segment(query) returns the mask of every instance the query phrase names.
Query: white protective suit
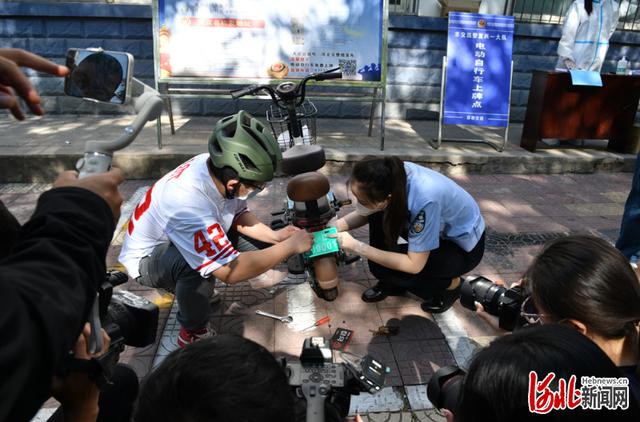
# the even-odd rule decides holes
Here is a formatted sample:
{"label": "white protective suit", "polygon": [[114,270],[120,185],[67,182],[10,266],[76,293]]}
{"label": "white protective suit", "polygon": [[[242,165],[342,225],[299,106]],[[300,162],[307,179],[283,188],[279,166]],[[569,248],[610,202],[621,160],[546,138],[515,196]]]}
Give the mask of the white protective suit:
{"label": "white protective suit", "polygon": [[556,68],[561,69],[568,69],[564,60],[569,59],[576,64],[576,68],[581,70],[600,71],[602,67],[609,45],[609,40],[616,28],[619,17],[619,3],[613,0],[593,0],[593,9],[590,16],[584,8],[584,0],[575,0],[569,9],[564,21],[562,36],[557,51],[559,58]]}

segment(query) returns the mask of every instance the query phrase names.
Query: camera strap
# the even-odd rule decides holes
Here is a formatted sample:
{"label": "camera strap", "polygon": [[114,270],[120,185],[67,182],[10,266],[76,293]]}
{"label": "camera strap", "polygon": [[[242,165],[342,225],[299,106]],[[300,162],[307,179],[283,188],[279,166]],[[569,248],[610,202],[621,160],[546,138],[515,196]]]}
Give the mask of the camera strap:
{"label": "camera strap", "polygon": [[73,372],[86,373],[90,379],[94,382],[100,391],[102,391],[107,387],[114,385],[111,381],[111,373],[112,365],[110,365],[111,358],[107,352],[106,354],[96,358],[86,359],[79,359],[71,356],[66,359],[62,370],[59,374],[62,378]]}

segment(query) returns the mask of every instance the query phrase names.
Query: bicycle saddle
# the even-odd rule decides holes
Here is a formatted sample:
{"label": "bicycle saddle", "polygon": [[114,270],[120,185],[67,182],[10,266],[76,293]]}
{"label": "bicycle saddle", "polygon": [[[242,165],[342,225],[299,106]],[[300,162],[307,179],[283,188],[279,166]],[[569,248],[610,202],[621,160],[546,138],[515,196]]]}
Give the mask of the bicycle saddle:
{"label": "bicycle saddle", "polygon": [[290,199],[295,202],[303,202],[314,201],[327,195],[330,189],[330,185],[327,177],[317,172],[307,172],[294,177],[287,183],[287,194]]}
{"label": "bicycle saddle", "polygon": [[317,145],[297,145],[283,152],[282,156],[281,167],[282,172],[286,175],[295,175],[315,171],[323,167],[326,162],[325,154],[323,148]]}

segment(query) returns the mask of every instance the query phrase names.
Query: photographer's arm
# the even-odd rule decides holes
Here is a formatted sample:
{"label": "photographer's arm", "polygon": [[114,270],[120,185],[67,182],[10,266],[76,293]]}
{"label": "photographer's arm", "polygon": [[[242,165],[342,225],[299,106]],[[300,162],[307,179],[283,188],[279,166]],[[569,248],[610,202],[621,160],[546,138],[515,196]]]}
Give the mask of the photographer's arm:
{"label": "photographer's arm", "polygon": [[65,354],[72,348],[89,311],[98,283],[105,279],[105,258],[114,228],[113,212],[106,202],[94,193],[76,187],[51,190],[41,195],[32,218],[22,228],[10,255],[0,262],[0,295],[5,305],[0,315],[0,330],[8,340],[0,349],[0,369],[3,373],[0,394],[3,398],[0,408],[0,420],[29,420],[48,396],[53,373]]}

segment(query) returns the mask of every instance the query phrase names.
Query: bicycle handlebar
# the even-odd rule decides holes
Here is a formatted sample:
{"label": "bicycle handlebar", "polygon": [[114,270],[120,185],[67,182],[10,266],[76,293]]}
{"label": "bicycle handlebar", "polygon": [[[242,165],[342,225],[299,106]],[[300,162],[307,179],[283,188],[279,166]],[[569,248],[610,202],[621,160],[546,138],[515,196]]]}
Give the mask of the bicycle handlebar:
{"label": "bicycle handlebar", "polygon": [[254,93],[254,91],[259,87],[256,85],[252,85],[236,90],[232,90],[230,93],[233,99],[237,99],[243,96],[245,96]]}
{"label": "bicycle handlebar", "polygon": [[249,95],[255,95],[262,91],[267,92],[276,105],[281,108],[286,109],[288,108],[287,103],[294,104],[298,106],[305,100],[305,93],[306,83],[311,80],[319,81],[342,78],[342,72],[335,72],[340,70],[340,66],[323,72],[308,75],[298,83],[293,97],[288,99],[281,98],[271,85],[252,85],[242,88],[230,91],[230,94],[233,99],[238,99],[241,97]]}
{"label": "bicycle handlebar", "polygon": [[308,79],[312,79],[318,81],[320,81],[332,79],[337,79],[342,78],[342,72],[336,72],[336,70],[340,70],[340,67],[338,67],[321,73],[309,76]]}

